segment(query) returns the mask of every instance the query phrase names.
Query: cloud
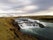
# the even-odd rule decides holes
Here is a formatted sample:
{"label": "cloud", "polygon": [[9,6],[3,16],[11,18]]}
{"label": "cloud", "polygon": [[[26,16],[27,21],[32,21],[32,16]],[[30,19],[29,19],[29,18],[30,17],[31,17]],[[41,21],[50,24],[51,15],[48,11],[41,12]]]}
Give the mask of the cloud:
{"label": "cloud", "polygon": [[53,0],[38,0],[34,1],[36,0],[32,0],[32,4],[35,5],[39,6],[40,11],[41,10],[45,10],[51,7],[52,5],[53,7]]}
{"label": "cloud", "polygon": [[25,6],[23,9],[24,11],[28,11],[36,9],[38,9],[38,7],[34,5],[27,5],[29,6]]}
{"label": "cloud", "polygon": [[0,10],[6,10],[11,8],[11,7],[4,4],[0,3]]}
{"label": "cloud", "polygon": [[53,0],[0,0],[0,10],[1,12],[0,13],[35,13],[44,11],[51,10],[52,9],[53,11],[52,7],[53,9]]}

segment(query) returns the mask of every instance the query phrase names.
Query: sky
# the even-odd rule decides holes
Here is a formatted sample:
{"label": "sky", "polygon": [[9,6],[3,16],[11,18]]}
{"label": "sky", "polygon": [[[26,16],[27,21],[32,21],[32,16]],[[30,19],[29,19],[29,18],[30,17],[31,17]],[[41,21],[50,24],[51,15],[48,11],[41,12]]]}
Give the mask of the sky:
{"label": "sky", "polygon": [[[53,0],[0,0],[0,13],[20,13],[18,14],[22,13],[26,13],[24,14],[28,13],[32,14],[36,13],[35,14],[41,13],[44,14],[45,11],[46,13],[48,10],[53,11]],[[43,13],[42,13],[42,12],[43,12]]]}

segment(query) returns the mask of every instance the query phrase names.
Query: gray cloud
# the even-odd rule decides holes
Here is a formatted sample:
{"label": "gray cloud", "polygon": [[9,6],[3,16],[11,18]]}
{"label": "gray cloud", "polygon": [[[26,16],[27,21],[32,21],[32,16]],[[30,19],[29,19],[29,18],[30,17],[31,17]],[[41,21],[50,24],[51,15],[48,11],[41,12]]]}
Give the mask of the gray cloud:
{"label": "gray cloud", "polygon": [[32,4],[31,2],[32,5],[36,5],[40,8],[30,11],[27,12],[31,13],[42,11],[45,11],[49,9],[51,7],[53,7],[53,0],[32,0]]}
{"label": "gray cloud", "polygon": [[[32,13],[41,11],[45,11],[49,9],[51,7],[53,7],[53,0],[0,0],[0,6],[2,5],[3,7],[2,8],[0,7],[0,9],[5,10],[21,10],[25,7],[29,5],[29,6],[32,5],[39,7],[38,8],[38,9],[33,8],[35,9],[33,10],[26,11],[26,13]],[[4,6],[5,6],[6,7],[4,7]]]}

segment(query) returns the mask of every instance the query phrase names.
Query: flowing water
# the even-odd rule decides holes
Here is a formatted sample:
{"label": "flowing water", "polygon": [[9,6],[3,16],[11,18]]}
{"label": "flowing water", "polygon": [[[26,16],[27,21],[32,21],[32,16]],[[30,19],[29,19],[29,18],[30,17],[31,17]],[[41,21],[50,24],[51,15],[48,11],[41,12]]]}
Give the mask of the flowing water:
{"label": "flowing water", "polygon": [[25,29],[21,29],[21,31],[27,34],[31,35],[36,36],[36,35],[40,37],[40,38],[44,38],[48,40],[53,40],[53,23],[51,22],[40,22],[45,25],[45,28],[35,28]]}
{"label": "flowing water", "polygon": [[34,28],[32,29],[28,29],[24,30],[26,29],[20,30],[25,33],[33,36],[37,36],[41,38],[41,37],[46,39],[53,40],[53,30],[52,32],[53,28]]}

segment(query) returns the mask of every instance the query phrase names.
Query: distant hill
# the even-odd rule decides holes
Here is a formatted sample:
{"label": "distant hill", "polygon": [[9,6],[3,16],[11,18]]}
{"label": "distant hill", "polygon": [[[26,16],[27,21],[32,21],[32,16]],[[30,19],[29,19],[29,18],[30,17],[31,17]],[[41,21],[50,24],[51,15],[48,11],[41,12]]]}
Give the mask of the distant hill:
{"label": "distant hill", "polygon": [[53,19],[53,16],[47,15],[48,16],[44,15],[42,16],[20,16],[18,17],[23,17],[24,19],[24,17],[28,18],[39,19]]}

